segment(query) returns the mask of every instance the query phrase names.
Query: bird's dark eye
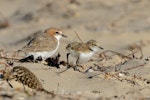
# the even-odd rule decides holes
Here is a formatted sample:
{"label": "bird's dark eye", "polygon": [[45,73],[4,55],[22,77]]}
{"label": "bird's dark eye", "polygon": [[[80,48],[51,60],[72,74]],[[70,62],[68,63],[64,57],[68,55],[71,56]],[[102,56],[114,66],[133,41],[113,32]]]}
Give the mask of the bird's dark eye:
{"label": "bird's dark eye", "polygon": [[54,32],[57,34],[59,34],[59,32]]}

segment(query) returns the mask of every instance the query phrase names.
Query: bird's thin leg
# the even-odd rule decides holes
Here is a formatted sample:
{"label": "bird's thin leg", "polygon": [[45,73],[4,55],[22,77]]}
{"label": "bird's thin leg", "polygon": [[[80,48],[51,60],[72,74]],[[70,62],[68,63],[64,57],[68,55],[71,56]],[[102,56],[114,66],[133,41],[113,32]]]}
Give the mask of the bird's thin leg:
{"label": "bird's thin leg", "polygon": [[69,57],[70,53],[67,53],[66,58],[67,56],[67,68],[64,70],[60,72],[57,73],[60,74],[66,71],[70,68],[69,61]]}
{"label": "bird's thin leg", "polygon": [[69,57],[70,53],[67,53],[67,68],[69,68]]}
{"label": "bird's thin leg", "polygon": [[78,67],[79,60],[79,56],[76,61],[76,64],[74,68],[75,71],[78,71],[77,67]]}
{"label": "bird's thin leg", "polygon": [[76,61],[76,66],[78,66],[79,60],[79,56]]}

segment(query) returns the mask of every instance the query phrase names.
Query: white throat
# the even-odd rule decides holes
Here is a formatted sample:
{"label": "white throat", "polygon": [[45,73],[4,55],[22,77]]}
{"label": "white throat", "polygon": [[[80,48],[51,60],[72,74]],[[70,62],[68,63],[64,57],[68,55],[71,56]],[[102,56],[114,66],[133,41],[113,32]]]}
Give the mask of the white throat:
{"label": "white throat", "polygon": [[55,37],[57,40],[61,40],[59,39],[63,36],[59,35],[55,35]]}
{"label": "white throat", "polygon": [[[57,40],[61,40],[59,39],[63,36],[61,35],[55,35],[55,37]],[[61,31],[57,31],[61,34],[63,33]]]}

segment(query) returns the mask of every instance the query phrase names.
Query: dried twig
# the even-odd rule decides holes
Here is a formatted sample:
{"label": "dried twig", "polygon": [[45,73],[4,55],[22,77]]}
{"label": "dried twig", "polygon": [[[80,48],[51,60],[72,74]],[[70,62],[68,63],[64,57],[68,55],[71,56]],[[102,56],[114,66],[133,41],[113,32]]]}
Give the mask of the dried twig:
{"label": "dried twig", "polygon": [[100,56],[107,53],[107,52],[111,52],[121,57],[122,58],[133,59],[127,55],[127,56],[115,51],[109,50],[105,50],[107,51],[102,52],[99,54]]}
{"label": "dried twig", "polygon": [[[128,49],[132,52],[132,53],[127,56],[132,55],[134,57],[132,58],[141,59],[143,58],[143,54],[141,46],[139,46],[135,44],[134,45],[130,45]],[[135,52],[136,54],[139,50],[140,54],[140,57],[138,58],[139,57],[135,57]]]}
{"label": "dried twig", "polygon": [[6,67],[10,67],[10,65],[6,63],[2,62],[0,62],[0,64],[6,65],[4,66]]}
{"label": "dried twig", "polygon": [[145,63],[132,67],[124,69],[124,71],[131,70],[136,68],[143,67],[147,64]]}
{"label": "dried twig", "polygon": [[83,43],[84,43],[80,37],[79,36],[77,32],[75,30],[75,33],[78,39]]}

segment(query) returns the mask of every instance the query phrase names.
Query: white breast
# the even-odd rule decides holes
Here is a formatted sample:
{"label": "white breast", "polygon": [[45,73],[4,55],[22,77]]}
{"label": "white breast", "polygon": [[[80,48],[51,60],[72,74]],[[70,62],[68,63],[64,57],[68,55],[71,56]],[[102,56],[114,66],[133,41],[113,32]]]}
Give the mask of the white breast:
{"label": "white breast", "polygon": [[56,48],[53,50],[48,52],[42,51],[44,52],[32,52],[28,53],[26,57],[31,56],[29,55],[33,55],[34,56],[34,60],[35,60],[39,57],[41,56],[43,60],[45,60],[50,57],[57,51],[60,44],[58,40]]}
{"label": "white breast", "polygon": [[94,52],[87,52],[89,53],[84,52],[86,53],[81,53],[79,57],[79,63],[81,63],[89,61],[94,54]]}

